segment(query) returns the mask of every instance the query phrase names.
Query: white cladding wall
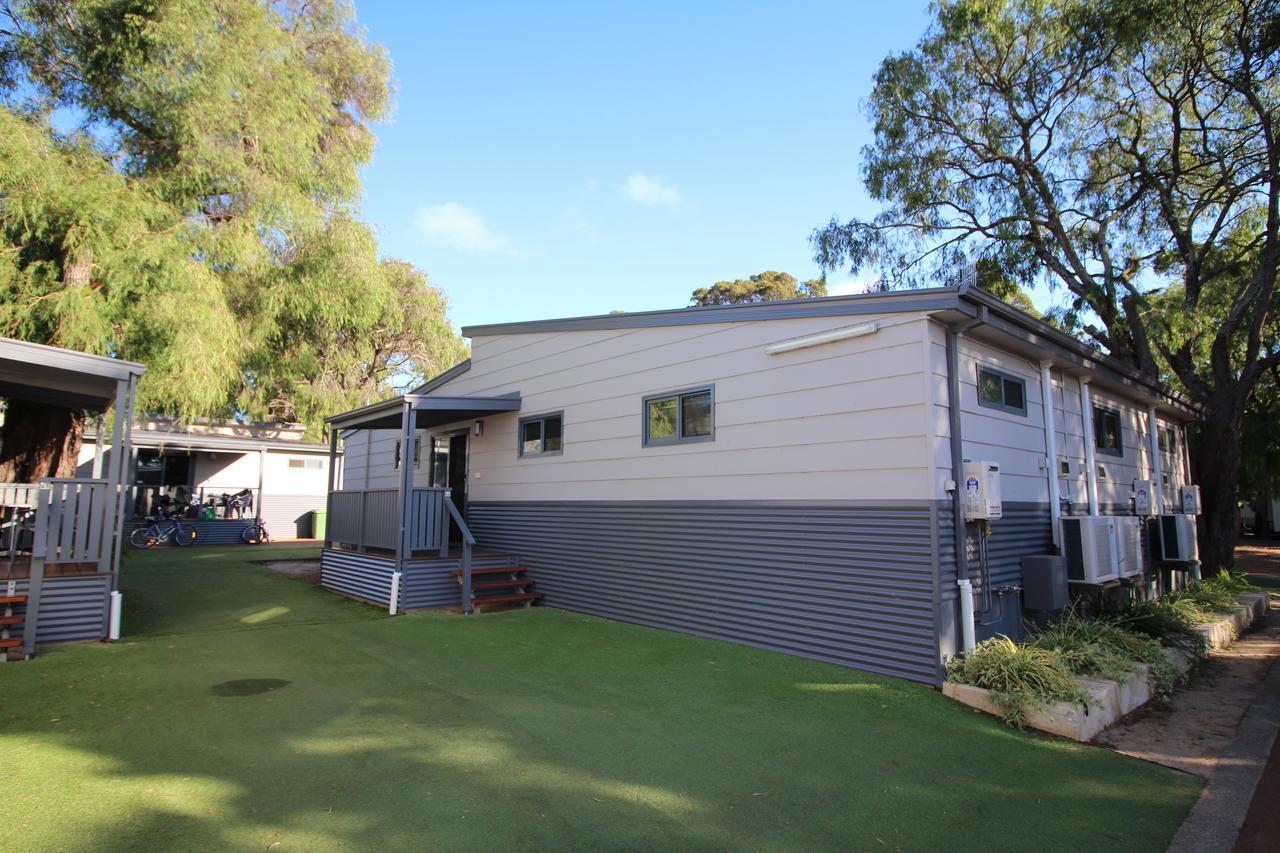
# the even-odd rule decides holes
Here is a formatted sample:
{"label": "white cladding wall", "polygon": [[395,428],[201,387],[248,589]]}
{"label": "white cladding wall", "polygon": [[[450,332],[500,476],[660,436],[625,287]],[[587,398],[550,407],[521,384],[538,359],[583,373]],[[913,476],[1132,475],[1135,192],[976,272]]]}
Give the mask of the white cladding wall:
{"label": "white cladding wall", "polygon": [[[927,319],[919,313],[872,317],[810,318],[618,330],[508,335],[472,340],[472,368],[435,392],[452,395],[522,394],[522,413],[485,418],[484,436],[471,438],[469,452],[469,499],[474,501],[655,500],[923,500],[929,497],[928,457],[932,439],[925,371]],[[647,395],[714,384],[715,441],[652,447],[642,447],[642,400]],[[517,457],[517,418],[563,410],[564,451],[560,456]],[[777,355],[765,354],[765,345],[871,321],[881,324],[877,333]],[[370,488],[395,487],[391,458],[395,433],[375,434],[367,482]],[[366,481],[360,461],[365,439],[358,432],[346,442],[346,487],[359,489]],[[426,485],[429,465],[424,458],[415,479]]]}
{"label": "white cladding wall", "polygon": [[[1002,497],[1005,501],[1047,503],[1049,499],[1046,445],[1039,363],[967,337],[961,337],[958,356],[961,391],[961,426],[964,458],[993,461],[1001,466]],[[1097,480],[1100,506],[1129,506],[1134,479],[1153,477],[1148,443],[1147,406],[1091,384],[1094,405],[1121,414],[1123,454],[1119,457],[1096,452],[1096,462],[1106,474]],[[1057,455],[1069,459],[1072,475],[1060,479],[1063,497],[1071,497],[1073,514],[1087,513],[1087,500],[1084,435],[1079,379],[1051,368]],[[944,498],[943,484],[951,477],[950,436],[944,327],[932,322],[929,334],[934,406],[934,426],[938,439],[935,449],[935,497]],[[981,365],[1024,380],[1027,411],[1025,416],[985,406],[978,403],[977,378]],[[1176,422],[1158,418],[1159,426],[1174,429],[1178,444],[1175,452],[1162,457],[1166,499],[1172,501],[1185,480],[1182,431]]]}

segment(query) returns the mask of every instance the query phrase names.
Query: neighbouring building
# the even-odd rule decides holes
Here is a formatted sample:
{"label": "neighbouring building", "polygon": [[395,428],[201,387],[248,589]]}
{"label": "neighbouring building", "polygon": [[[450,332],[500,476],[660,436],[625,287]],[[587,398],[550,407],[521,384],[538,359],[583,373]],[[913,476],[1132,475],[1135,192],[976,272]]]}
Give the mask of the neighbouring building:
{"label": "neighbouring building", "polygon": [[[303,425],[220,422],[179,423],[162,417],[140,418],[132,428],[133,457],[128,466],[128,506],[131,517],[137,520],[154,513],[165,496],[183,507],[193,501],[211,505],[215,515],[227,516],[231,496],[245,494],[229,513],[250,520],[260,516],[274,540],[312,537],[312,513],[325,507],[329,467],[328,446],[305,441]],[[220,537],[229,542],[239,541],[239,528],[232,525],[200,524],[201,543],[207,544]],[[97,430],[88,431],[80,453],[81,473],[89,472],[96,452]]]}

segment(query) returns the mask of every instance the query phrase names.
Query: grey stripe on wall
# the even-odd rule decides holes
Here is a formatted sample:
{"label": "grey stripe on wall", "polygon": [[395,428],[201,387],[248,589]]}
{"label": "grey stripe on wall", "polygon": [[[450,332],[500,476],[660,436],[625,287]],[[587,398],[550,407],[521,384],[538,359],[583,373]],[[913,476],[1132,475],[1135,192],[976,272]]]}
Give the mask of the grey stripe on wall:
{"label": "grey stripe on wall", "polygon": [[931,516],[928,504],[868,505],[732,502],[511,502],[476,502],[470,505],[467,519],[481,546],[519,554],[545,604],[613,619],[752,645],[930,683],[936,682],[937,670]]}
{"label": "grey stripe on wall", "polygon": [[[41,644],[74,641],[97,640],[106,637],[109,602],[110,575],[92,575],[86,576],[46,577],[43,582],[36,642]],[[16,590],[20,595],[27,592],[29,581],[25,579],[17,581]],[[20,625],[11,634],[19,637],[22,632]]]}
{"label": "grey stripe on wall", "polygon": [[[1054,553],[1049,507],[1046,503],[1005,501],[1002,506],[1003,518],[991,521],[992,532],[987,541],[990,581],[993,587],[1022,584],[1021,562],[1022,556]],[[940,650],[944,658],[952,657],[959,651],[957,602],[958,594],[951,501],[938,501],[941,594]],[[1014,608],[1014,597],[1007,597],[1002,611],[979,615],[976,633],[978,641],[999,633],[1017,636],[1021,623],[1021,612]],[[980,591],[977,523],[968,525],[967,545],[970,575],[977,595]],[[984,620],[994,624],[983,625]]]}

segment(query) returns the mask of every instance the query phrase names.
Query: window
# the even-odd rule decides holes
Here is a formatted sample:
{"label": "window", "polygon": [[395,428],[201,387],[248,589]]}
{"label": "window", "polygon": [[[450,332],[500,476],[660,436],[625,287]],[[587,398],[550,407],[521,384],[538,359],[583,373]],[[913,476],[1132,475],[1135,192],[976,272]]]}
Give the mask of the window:
{"label": "window", "polygon": [[561,412],[519,419],[518,428],[518,453],[520,457],[554,455],[562,452],[563,438],[563,416]]}
{"label": "window", "polygon": [[[420,468],[421,454],[421,435],[415,435],[413,452],[414,458],[414,469]],[[393,465],[394,469],[399,470],[401,464],[402,448],[401,439],[396,439],[394,447],[394,456]]]}
{"label": "window", "polygon": [[1025,387],[1025,380],[985,367],[980,367],[978,373],[978,398],[981,405],[1025,416],[1027,413]]}
{"label": "window", "polygon": [[287,464],[288,468],[297,469],[322,470],[324,466],[323,460],[319,459],[305,458],[289,458]]}
{"label": "window", "polygon": [[1123,456],[1122,432],[1120,415],[1117,411],[1099,408],[1095,406],[1093,412],[1096,450],[1101,453],[1117,456]]}
{"label": "window", "polygon": [[708,441],[714,438],[713,387],[703,387],[648,397],[644,400],[643,444],[647,446],[696,441]]}
{"label": "window", "polygon": [[1158,448],[1162,454],[1174,455],[1177,444],[1173,428],[1169,427],[1157,427]]}

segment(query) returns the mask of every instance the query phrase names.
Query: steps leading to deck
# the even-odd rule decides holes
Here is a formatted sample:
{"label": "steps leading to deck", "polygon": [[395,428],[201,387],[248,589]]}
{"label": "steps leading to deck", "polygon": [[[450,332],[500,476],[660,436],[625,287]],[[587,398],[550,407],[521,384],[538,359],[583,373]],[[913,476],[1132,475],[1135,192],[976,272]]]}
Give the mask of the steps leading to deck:
{"label": "steps leading to deck", "polygon": [[21,653],[22,638],[10,636],[12,627],[24,624],[26,618],[24,614],[15,613],[15,607],[25,609],[27,598],[26,594],[13,594],[13,582],[9,582],[7,591],[2,584],[0,588],[5,594],[0,595],[0,663],[4,663],[9,661],[11,650],[18,650],[17,654],[25,659],[25,655]]}
{"label": "steps leading to deck", "polygon": [[[543,596],[539,593],[528,591],[534,582],[524,576],[524,568],[520,566],[505,566],[501,567],[472,568],[472,608],[475,613],[492,612],[530,606]],[[459,587],[463,584],[462,569],[457,569],[452,573]]]}

